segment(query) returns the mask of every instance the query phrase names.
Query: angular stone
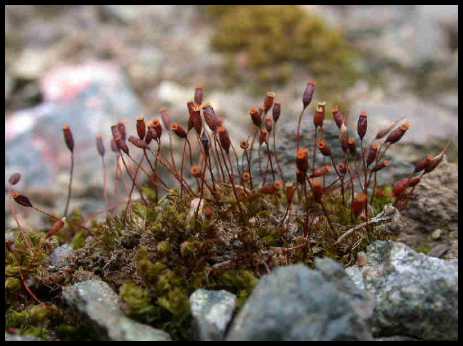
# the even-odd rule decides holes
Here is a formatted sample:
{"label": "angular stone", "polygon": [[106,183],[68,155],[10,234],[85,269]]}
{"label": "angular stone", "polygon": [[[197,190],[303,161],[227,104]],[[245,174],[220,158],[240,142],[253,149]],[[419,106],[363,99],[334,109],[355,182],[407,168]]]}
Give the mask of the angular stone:
{"label": "angular stone", "polygon": [[95,330],[95,334],[99,340],[124,341],[171,341],[171,336],[164,332],[134,321],[127,317],[120,309],[122,302],[118,295],[105,282],[96,280],[89,280],[70,286],[64,288],[62,296],[69,305],[75,308],[92,322],[92,326]]}
{"label": "angular stone", "polygon": [[373,340],[366,321],[370,319],[374,306],[370,304],[370,298],[355,287],[344,272],[343,267],[330,259],[326,259],[317,264],[317,270],[311,270],[303,265],[297,265],[275,268],[270,275],[262,277],[254,290],[233,321],[227,336],[226,340],[259,340],[263,341],[290,340]]}
{"label": "angular stone", "polygon": [[353,281],[362,289],[375,296],[377,306],[374,311],[372,332],[374,336],[401,335],[407,335],[423,340],[458,340],[458,261],[454,260],[449,262],[417,253],[402,243],[390,241],[377,241],[367,247],[367,265],[363,267],[354,266],[346,269]]}
{"label": "angular stone", "polygon": [[193,334],[193,340],[210,341],[219,341],[224,340],[225,332],[232,317],[234,312],[236,300],[236,296],[233,294],[223,290],[219,291],[210,291],[202,289],[197,289],[190,297],[190,302],[191,310],[195,323]]}

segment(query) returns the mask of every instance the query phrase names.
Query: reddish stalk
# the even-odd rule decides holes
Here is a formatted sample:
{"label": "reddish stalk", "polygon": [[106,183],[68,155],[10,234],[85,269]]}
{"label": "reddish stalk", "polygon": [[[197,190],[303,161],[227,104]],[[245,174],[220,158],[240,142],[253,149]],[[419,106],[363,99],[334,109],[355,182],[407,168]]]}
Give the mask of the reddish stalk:
{"label": "reddish stalk", "polygon": [[284,188],[285,186],[285,181],[283,175],[282,170],[279,163],[278,156],[276,148],[276,122],[274,122],[273,140],[273,144],[274,150],[275,160],[280,173],[280,178],[282,181],[283,183]]}

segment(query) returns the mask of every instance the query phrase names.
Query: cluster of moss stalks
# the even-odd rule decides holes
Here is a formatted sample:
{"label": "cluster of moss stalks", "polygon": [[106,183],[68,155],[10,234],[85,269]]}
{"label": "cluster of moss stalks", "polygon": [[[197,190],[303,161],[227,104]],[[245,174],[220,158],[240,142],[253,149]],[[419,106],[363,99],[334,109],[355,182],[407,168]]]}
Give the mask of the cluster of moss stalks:
{"label": "cluster of moss stalks", "polygon": [[[323,155],[323,172],[315,168],[322,165],[320,153],[309,160],[306,149],[299,149],[299,128],[297,134],[296,185],[275,180],[278,174],[269,154],[265,173],[260,169],[264,181],[268,176],[269,182],[257,185],[257,178],[252,186],[251,167],[235,165],[242,186],[229,174],[222,172],[231,169],[231,159],[226,160],[222,148],[228,153],[230,142],[222,120],[217,119],[210,104],[202,105],[202,86],[195,89],[195,105],[191,108],[189,130],[196,130],[198,143],[203,149],[198,166],[191,165],[192,178],[188,184],[175,167],[175,163],[169,164],[166,154],[163,161],[181,185],[182,191],[164,188],[155,168],[150,177],[151,183],[141,188],[124,163],[132,184],[141,190],[141,201],[130,201],[120,214],[108,211],[105,222],[91,221],[89,227],[79,211],[75,209],[64,222],[59,216],[48,214],[53,225],[50,230],[23,230],[18,220],[18,229],[8,230],[5,245],[5,300],[6,328],[8,332],[50,339],[84,340],[87,336],[87,324],[61,300],[62,287],[98,277],[118,292],[124,303],[124,311],[135,320],[166,331],[175,339],[188,339],[191,321],[189,297],[196,289],[226,290],[238,296],[238,310],[253,290],[261,276],[270,273],[273,268],[302,262],[312,268],[316,257],[329,257],[347,266],[354,264],[358,253],[374,240],[392,239],[395,235],[376,231],[374,225],[360,228],[344,241],[337,241],[348,229],[373,217],[371,209],[367,210],[366,196],[354,192],[353,180],[358,180],[361,189],[363,180],[352,166],[349,180],[344,163],[334,166],[338,175],[338,185],[323,186],[317,177],[329,172]],[[374,187],[370,204],[377,213],[396,196],[395,204],[405,208],[413,174],[395,186],[393,191],[386,189],[375,192]],[[273,128],[266,115],[272,106],[274,93],[268,93],[260,115],[254,108],[249,112],[261,144],[269,145],[270,138],[259,120],[264,116],[267,130],[275,132],[281,104],[275,100]],[[69,243],[74,250],[66,267],[53,269],[49,266],[51,252],[63,243]],[[140,125],[143,119],[137,117],[137,132],[147,142],[148,133],[156,137],[160,147],[160,122],[155,120],[146,127]],[[113,149],[119,158],[124,153],[131,158],[128,148],[120,135],[126,128],[121,124],[112,128],[115,137]],[[333,114],[340,122],[340,143],[346,157],[345,163],[350,171],[352,159],[347,159],[345,116],[335,107]],[[10,178],[10,201],[39,211],[27,197],[12,192],[11,187],[21,178],[18,174]],[[128,141],[148,160],[148,149],[158,161],[160,148],[156,154],[131,136]],[[432,165],[434,169],[442,158],[444,152],[435,158],[430,157],[418,164],[414,173]],[[303,97],[303,114],[312,99],[315,83],[310,79]],[[219,130],[220,144],[214,131],[215,148],[203,122],[198,126],[200,108],[211,131]],[[385,142],[397,142],[407,129],[408,124],[391,133]],[[73,141],[69,127],[63,127],[66,143],[72,153]],[[188,136],[176,123],[169,127],[184,141]],[[320,134],[317,148],[326,153],[322,126],[318,123]],[[253,132],[241,144],[244,152],[242,164]],[[216,163],[214,178],[212,172],[206,177],[207,166]],[[375,170],[364,167],[363,177]],[[377,159],[375,167],[388,168]],[[362,193],[369,194],[366,179]],[[322,112],[319,102],[314,119]],[[168,192],[161,198],[159,191],[161,187]],[[97,150],[104,153],[97,138]],[[362,122],[362,133],[366,131],[366,123]],[[207,152],[216,156],[208,160]],[[199,200],[204,203],[199,212]],[[182,158],[182,169],[185,159],[185,151]],[[314,139],[302,139],[309,143]],[[308,169],[310,160],[312,175]]]}

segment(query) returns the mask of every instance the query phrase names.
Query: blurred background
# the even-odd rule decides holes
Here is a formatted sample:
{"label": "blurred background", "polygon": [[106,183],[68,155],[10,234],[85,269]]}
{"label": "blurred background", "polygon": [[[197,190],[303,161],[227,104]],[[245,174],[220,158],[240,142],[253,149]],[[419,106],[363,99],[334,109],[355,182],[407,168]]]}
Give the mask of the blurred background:
{"label": "blurred background", "polygon": [[[69,124],[75,140],[75,161],[73,191],[70,209],[79,208],[86,216],[104,209],[102,164],[95,147],[95,135],[102,135],[106,146],[105,162],[108,169],[108,190],[111,202],[114,189],[115,158],[109,147],[110,126],[120,120],[125,121],[129,135],[135,135],[135,118],[143,114],[147,123],[158,116],[161,107],[167,107],[174,123],[187,127],[186,102],[193,98],[195,84],[204,85],[204,100],[211,102],[218,116],[223,116],[230,135],[235,142],[246,139],[250,125],[248,109],[261,105],[268,91],[273,91],[282,104],[282,122],[296,121],[302,108],[302,95],[309,77],[317,81],[314,101],[327,101],[327,111],[338,104],[343,113],[351,110],[353,123],[362,109],[367,111],[371,137],[383,125],[405,116],[412,126],[394,153],[412,164],[429,154],[437,155],[450,138],[455,141],[448,153],[449,160],[458,162],[458,9],[457,5],[337,6],[326,5],[270,6],[168,6],[96,5],[87,6],[55,5],[18,6],[8,5],[5,9],[5,228],[15,227],[8,203],[8,176],[17,171],[23,176],[15,190],[28,196],[34,204],[50,212],[62,213],[66,199],[69,180],[70,154],[64,143],[61,125]],[[47,221],[19,205],[18,212],[25,221],[23,227],[41,228]],[[174,150],[180,152],[184,144],[174,138]],[[316,102],[312,102],[305,116],[312,116]],[[119,180],[120,194],[125,193]]]}

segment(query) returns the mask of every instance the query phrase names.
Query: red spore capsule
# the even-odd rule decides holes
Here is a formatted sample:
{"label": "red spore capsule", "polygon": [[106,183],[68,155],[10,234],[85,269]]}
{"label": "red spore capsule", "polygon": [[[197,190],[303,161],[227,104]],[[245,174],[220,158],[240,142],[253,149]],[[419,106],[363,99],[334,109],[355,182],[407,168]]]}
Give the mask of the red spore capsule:
{"label": "red spore capsule", "polygon": [[375,144],[373,144],[370,148],[367,158],[367,166],[368,168],[371,164],[376,158],[378,146]]}
{"label": "red spore capsule", "polygon": [[171,121],[170,120],[170,116],[168,112],[167,108],[163,108],[160,110],[161,116],[161,118],[165,129],[168,131],[170,130]]}
{"label": "red spore capsule", "polygon": [[279,101],[275,101],[273,107],[272,111],[273,119],[275,123],[277,122],[280,116],[281,112],[281,102]]}
{"label": "red spore capsule", "polygon": [[25,207],[33,207],[33,206],[30,201],[26,196],[20,195],[16,192],[12,195],[12,197],[15,201],[17,203]]}
{"label": "red spore capsule", "polygon": [[314,93],[316,82],[311,78],[309,78],[306,88],[303,95],[303,105],[304,109],[310,104]]}
{"label": "red spore capsule", "polygon": [[203,98],[203,86],[200,84],[199,84],[195,86],[195,90],[194,99],[195,104],[199,106],[200,105],[201,105]]}
{"label": "red spore capsule", "polygon": [[71,130],[69,127],[69,125],[64,125],[62,126],[64,137],[65,142],[70,151],[73,152],[74,144],[74,142]]}
{"label": "red spore capsule", "polygon": [[149,149],[149,146],[142,140],[133,136],[129,136],[128,141],[137,147],[141,149]]}
{"label": "red spore capsule", "polygon": [[123,141],[121,137],[118,137],[114,139],[119,149],[123,151],[128,155],[129,155],[129,150],[127,144]]}
{"label": "red spore capsule", "polygon": [[266,116],[265,117],[265,125],[268,133],[271,133],[272,129],[272,116],[268,115]]}
{"label": "red spore capsule", "polygon": [[385,142],[386,143],[390,143],[392,144],[398,142],[403,136],[410,127],[410,125],[411,124],[407,123],[403,125],[402,125],[398,128],[392,132],[390,133]]}
{"label": "red spore capsule", "polygon": [[386,160],[382,161],[384,162],[379,163],[374,167],[371,169],[371,172],[375,172],[380,170],[384,168],[389,166],[390,165],[388,161]]}
{"label": "red spore capsule", "polygon": [[146,127],[143,116],[140,116],[136,118],[137,123],[136,125],[137,129],[137,133],[140,139],[144,139],[146,132]]}
{"label": "red spore capsule", "polygon": [[176,124],[172,124],[171,126],[171,130],[178,136],[183,139],[187,138],[187,134],[185,130],[183,128]]}
{"label": "red spore capsule", "polygon": [[296,157],[296,164],[297,168],[305,174],[308,170],[309,166],[308,160],[308,156],[307,154],[308,148],[306,149],[301,149],[297,152]]}
{"label": "red spore capsule", "polygon": [[267,112],[272,107],[275,95],[276,94],[272,92],[268,92],[266,97],[264,101],[264,111]]}
{"label": "red spore capsule", "polygon": [[324,156],[331,156],[331,151],[326,145],[323,141],[319,141],[318,143],[317,141],[317,147]]}
{"label": "red spore capsule", "polygon": [[223,149],[227,152],[229,151],[231,143],[228,133],[225,127],[224,126],[220,126],[218,129],[220,143]]}
{"label": "red spore capsule", "polygon": [[357,127],[357,131],[360,138],[363,139],[367,131],[367,115],[366,111],[361,111],[358,121]]}
{"label": "red spore capsule", "polygon": [[339,110],[337,104],[334,109],[331,110],[334,119],[338,128],[342,128],[341,127],[342,121],[343,123],[344,116]]}
{"label": "red spore capsule", "polygon": [[105,148],[103,143],[102,136],[96,136],[96,142],[97,150],[100,156],[104,157],[105,152]]}
{"label": "red spore capsule", "polygon": [[258,127],[260,127],[262,121],[260,116],[258,112],[257,112],[255,108],[253,108],[249,111],[251,118],[251,119],[254,125]]}
{"label": "red spore capsule", "polygon": [[9,179],[9,183],[12,185],[13,185],[17,184],[20,180],[21,178],[21,174],[19,173],[15,173],[11,175]]}
{"label": "red spore capsule", "polygon": [[352,204],[352,210],[356,218],[357,217],[358,217],[364,208],[365,203],[367,199],[367,196],[364,194],[360,194],[362,195],[357,195],[355,199]]}
{"label": "red spore capsule", "polygon": [[410,180],[407,176],[407,178],[404,178],[395,185],[391,194],[392,196],[397,198],[401,196],[406,190],[409,185]]}

